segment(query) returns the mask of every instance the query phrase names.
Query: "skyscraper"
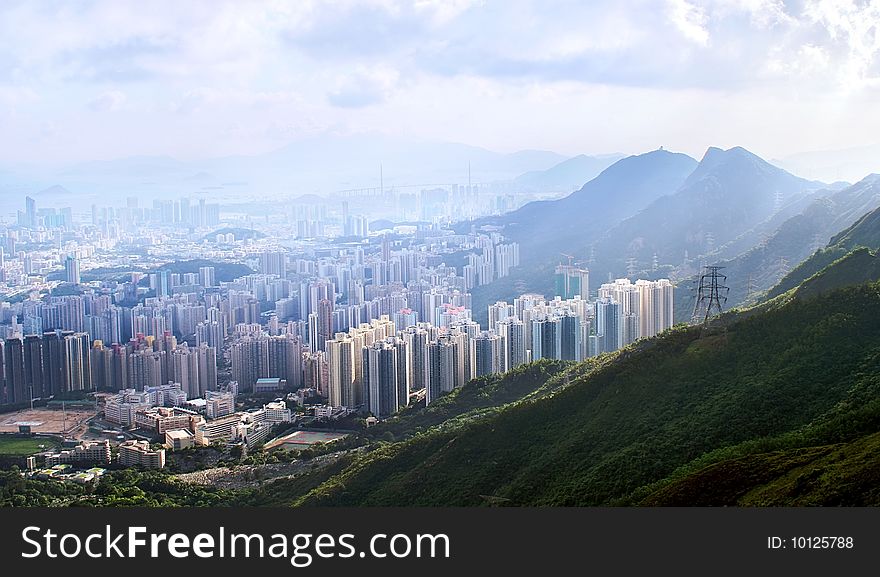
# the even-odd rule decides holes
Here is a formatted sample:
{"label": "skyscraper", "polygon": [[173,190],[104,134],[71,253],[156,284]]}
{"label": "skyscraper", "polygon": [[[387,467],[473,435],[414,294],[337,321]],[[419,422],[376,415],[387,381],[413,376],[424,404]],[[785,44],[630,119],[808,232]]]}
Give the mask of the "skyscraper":
{"label": "skyscraper", "polygon": [[24,390],[33,398],[42,398],[44,394],[43,363],[42,356],[42,340],[39,335],[26,335],[23,340],[24,384]]}
{"label": "skyscraper", "polygon": [[455,342],[451,335],[446,334],[439,336],[437,340],[429,343],[429,380],[426,395],[426,404],[430,404],[440,396],[453,390],[457,384]]}
{"label": "skyscraper", "polygon": [[73,255],[68,255],[65,259],[65,273],[67,282],[73,284],[80,284],[81,280],[80,265],[79,259]]}
{"label": "skyscraper", "polygon": [[473,378],[489,374],[496,373],[501,371],[501,338],[497,335],[490,331],[483,331],[470,341],[471,351],[471,374]]}
{"label": "skyscraper", "polygon": [[404,403],[400,403],[399,394],[398,379],[400,375],[398,363],[398,351],[394,344],[394,336],[386,340],[374,342],[363,350],[363,379],[366,404],[372,414],[381,419],[386,418],[397,411]]}
{"label": "skyscraper", "polygon": [[356,398],[355,385],[356,375],[355,363],[357,359],[355,352],[355,341],[350,334],[337,333],[334,340],[326,342],[326,352],[329,369],[329,404],[334,407],[354,407]]}
{"label": "skyscraper", "polygon": [[596,301],[596,311],[595,316],[596,322],[597,354],[611,352],[620,348],[619,332],[620,314],[620,305],[612,299],[604,296]]}
{"label": "skyscraper", "polygon": [[496,325],[498,333],[502,340],[502,351],[503,355],[502,364],[502,370],[506,372],[526,362],[526,346],[524,332],[524,323],[520,320],[516,318],[509,318],[500,322]]}
{"label": "skyscraper", "polygon": [[580,319],[575,313],[568,312],[561,315],[559,328],[560,332],[560,359],[565,360],[579,361],[582,360],[581,338],[582,336]]}
{"label": "skyscraper", "polygon": [[4,344],[4,361],[6,388],[6,396],[5,403],[11,405],[20,405],[29,400],[25,386],[25,373],[23,351],[23,341],[19,338],[12,338],[6,340]]}
{"label": "skyscraper", "polygon": [[556,290],[555,294],[563,299],[570,299],[578,296],[585,300],[589,300],[589,270],[570,265],[558,265],[555,269],[555,284]]}

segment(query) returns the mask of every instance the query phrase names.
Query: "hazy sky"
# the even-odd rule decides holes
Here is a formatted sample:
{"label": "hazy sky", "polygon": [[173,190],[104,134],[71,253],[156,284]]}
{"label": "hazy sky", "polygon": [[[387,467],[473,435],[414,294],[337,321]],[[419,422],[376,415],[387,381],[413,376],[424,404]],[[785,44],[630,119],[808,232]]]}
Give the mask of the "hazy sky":
{"label": "hazy sky", "polygon": [[801,151],[880,143],[880,0],[861,2],[838,0],[783,2],[770,0],[570,1],[278,1],[1,1],[0,6],[0,163],[102,159],[144,154],[192,158],[265,152],[292,140],[322,133],[382,132],[409,138],[463,142],[502,151],[541,147],[563,153],[638,152],[662,146],[700,156],[708,145],[744,146],[770,158]]}

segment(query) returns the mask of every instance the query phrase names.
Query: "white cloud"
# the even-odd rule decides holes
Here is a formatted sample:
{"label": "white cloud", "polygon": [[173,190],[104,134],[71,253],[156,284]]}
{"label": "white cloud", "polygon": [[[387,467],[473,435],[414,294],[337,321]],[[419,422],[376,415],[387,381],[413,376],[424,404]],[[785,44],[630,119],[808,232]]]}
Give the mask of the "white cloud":
{"label": "white cloud", "polygon": [[[852,118],[880,118],[880,102],[870,96],[880,77],[880,1],[684,0],[559,0],[549,3],[538,0],[334,0],[174,1],[98,0],[78,5],[39,1],[0,4],[0,109],[5,139],[0,142],[0,156],[19,159],[59,156],[100,157],[147,153],[200,154],[251,154],[278,146],[286,138],[323,131],[395,130],[410,137],[464,141],[498,148],[557,148],[564,152],[615,150],[634,152],[672,141],[662,131],[674,132],[679,142],[732,144],[753,124],[745,111],[756,106],[769,115],[762,122],[790,127],[813,126],[819,119],[836,118],[845,129],[811,128],[811,138],[851,138],[855,144],[876,136]],[[773,154],[785,155],[806,145],[795,129],[782,132],[757,128]],[[54,149],[28,136],[40,133],[43,121],[53,124]],[[84,106],[114,115],[79,114]]]}
{"label": "white cloud", "polygon": [[89,101],[88,106],[92,110],[100,112],[115,111],[119,111],[126,101],[126,94],[118,90],[110,90],[102,93]]}
{"label": "white cloud", "polygon": [[669,0],[669,19],[684,36],[695,43],[704,46],[708,45],[709,39],[709,33],[706,27],[706,14],[703,8],[697,5],[691,3],[687,0]]}

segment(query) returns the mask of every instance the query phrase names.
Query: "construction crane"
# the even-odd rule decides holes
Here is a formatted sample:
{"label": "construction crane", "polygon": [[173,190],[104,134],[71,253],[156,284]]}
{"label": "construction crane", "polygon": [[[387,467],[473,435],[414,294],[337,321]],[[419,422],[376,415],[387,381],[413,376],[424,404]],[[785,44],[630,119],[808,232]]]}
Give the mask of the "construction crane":
{"label": "construction crane", "polygon": [[573,262],[573,260],[576,258],[572,255],[571,255],[564,253],[560,253],[562,256],[567,257],[569,261],[567,265],[572,266]]}

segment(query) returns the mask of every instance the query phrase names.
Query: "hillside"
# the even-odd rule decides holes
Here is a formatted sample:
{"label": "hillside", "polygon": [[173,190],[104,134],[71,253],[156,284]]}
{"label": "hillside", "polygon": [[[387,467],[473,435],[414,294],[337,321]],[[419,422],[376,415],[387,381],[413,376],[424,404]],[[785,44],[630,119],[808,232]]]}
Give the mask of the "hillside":
{"label": "hillside", "polygon": [[[737,147],[725,151],[711,147],[682,187],[673,194],[659,198],[642,211],[618,224],[594,245],[595,262],[590,266],[598,278],[605,278],[609,273],[616,278],[626,275],[643,276],[653,270],[655,258],[659,265],[669,265],[681,275],[696,273],[701,262],[700,257],[754,229],[773,215],[780,204],[788,203],[816,189],[821,185],[794,176],[768,163],[744,149]],[[753,236],[749,244],[757,245],[761,239]]]}
{"label": "hillside", "polygon": [[[853,249],[860,246],[876,249],[880,247],[880,208],[874,208],[871,212],[864,214],[844,230],[833,236],[826,246],[813,254],[794,268],[767,293],[766,299],[772,299],[796,287],[805,280],[814,275],[833,262],[846,255]],[[867,186],[870,193],[880,202],[880,176],[872,175],[861,182]]]}
{"label": "hillside", "polygon": [[303,505],[591,505],[635,503],[673,481],[717,463],[758,454],[846,442],[880,431],[880,323],[880,286],[873,284],[793,300],[776,309],[728,319],[727,334],[701,339],[697,329],[678,329],[621,353],[615,361],[571,379],[571,384],[549,396],[508,406],[489,417],[430,430],[405,441],[379,446],[300,500]]}
{"label": "hillside", "polygon": [[[802,210],[786,219],[761,243],[733,259],[713,260],[714,263],[725,267],[729,286],[728,307],[741,306],[755,303],[770,289],[779,283],[795,266],[809,258],[835,234],[841,239],[849,233],[858,237],[858,241],[843,242],[832,239],[833,244],[841,245],[839,250],[832,250],[818,258],[814,265],[821,264],[814,272],[847,252],[848,248],[876,241],[880,247],[880,213],[872,220],[859,218],[880,207],[880,181],[873,176],[839,191],[824,190]],[[686,291],[679,291],[676,301],[676,318],[683,321],[689,318],[695,297]],[[853,224],[864,222],[851,232]],[[798,283],[805,278],[796,277]],[[797,284],[791,281],[790,288]]]}
{"label": "hillside", "polygon": [[661,150],[657,150],[645,154],[627,157],[616,162],[575,192],[561,199],[529,203],[517,210],[501,216],[461,223],[456,227],[459,232],[467,232],[474,226],[492,225],[502,227],[504,234],[522,245],[520,266],[514,269],[510,276],[473,290],[473,309],[476,320],[482,319],[487,305],[500,299],[509,300],[524,292],[551,293],[554,285],[552,275],[554,266],[567,260],[561,253],[570,253],[579,257],[582,262],[587,262],[589,245],[599,239],[611,227],[641,210],[653,201],[678,189],[697,165],[696,161],[687,155]]}
{"label": "hillside", "polygon": [[848,442],[755,454],[721,461],[658,489],[637,503],[643,506],[873,506],[880,505],[880,432]]}

